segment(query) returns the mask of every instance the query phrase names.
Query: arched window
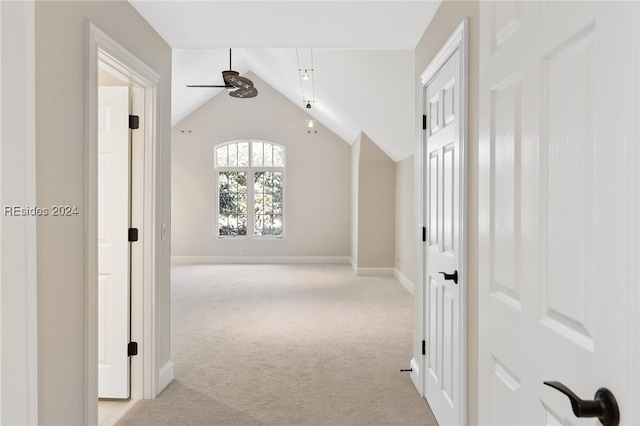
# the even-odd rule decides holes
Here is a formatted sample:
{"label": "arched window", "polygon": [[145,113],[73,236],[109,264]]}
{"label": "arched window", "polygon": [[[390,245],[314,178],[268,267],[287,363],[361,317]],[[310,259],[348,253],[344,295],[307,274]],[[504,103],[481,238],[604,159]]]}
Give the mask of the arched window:
{"label": "arched window", "polygon": [[257,140],[242,140],[229,142],[215,146],[215,173],[217,197],[218,202],[216,210],[217,230],[217,237],[261,237],[282,238],[284,234],[284,190],[285,164],[285,148],[278,144]]}

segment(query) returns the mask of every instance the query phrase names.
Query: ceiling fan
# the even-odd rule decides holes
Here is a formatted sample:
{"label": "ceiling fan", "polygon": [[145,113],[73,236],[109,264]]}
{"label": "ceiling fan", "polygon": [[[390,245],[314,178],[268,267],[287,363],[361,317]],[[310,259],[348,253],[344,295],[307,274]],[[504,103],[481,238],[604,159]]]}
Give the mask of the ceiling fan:
{"label": "ceiling fan", "polygon": [[240,76],[238,72],[231,70],[231,49],[229,49],[229,70],[221,71],[225,85],[187,85],[187,87],[206,88],[226,88],[229,92],[230,96],[238,98],[251,98],[257,96],[258,92],[254,86],[252,81],[246,77]]}

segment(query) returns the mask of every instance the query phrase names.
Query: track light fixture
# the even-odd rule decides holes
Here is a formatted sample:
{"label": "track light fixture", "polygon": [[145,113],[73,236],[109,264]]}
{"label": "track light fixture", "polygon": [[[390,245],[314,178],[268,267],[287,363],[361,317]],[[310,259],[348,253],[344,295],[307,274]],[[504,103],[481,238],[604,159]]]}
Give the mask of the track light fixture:
{"label": "track light fixture", "polygon": [[[296,48],[296,55],[297,59],[300,82],[302,98],[305,109],[310,110],[312,109],[312,103],[315,103],[315,88],[314,75],[311,73],[314,71],[313,64],[313,52],[310,48],[310,68],[301,68],[300,63],[300,57],[299,50]],[[315,126],[315,120],[308,116],[307,117],[307,123],[308,133],[317,133]],[[311,94],[310,98],[305,97],[305,91]]]}
{"label": "track light fixture", "polygon": [[308,116],[307,117],[307,123],[308,133],[317,133],[317,129],[315,128],[316,120]]}

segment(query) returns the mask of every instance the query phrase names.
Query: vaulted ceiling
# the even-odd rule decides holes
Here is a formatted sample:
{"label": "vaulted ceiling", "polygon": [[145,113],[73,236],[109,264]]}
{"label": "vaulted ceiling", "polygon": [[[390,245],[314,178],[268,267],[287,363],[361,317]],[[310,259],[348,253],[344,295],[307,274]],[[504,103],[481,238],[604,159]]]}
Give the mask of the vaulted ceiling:
{"label": "vaulted ceiling", "polygon": [[[265,1],[164,1],[128,0],[173,49],[172,104],[172,125],[176,124],[222,90],[185,88],[186,84],[222,84],[221,71],[229,67],[229,48],[233,48],[233,69],[241,73],[252,71],[303,109],[303,100],[315,100],[307,112],[349,143],[353,143],[360,131],[364,132],[396,162],[412,154],[415,140],[415,95],[414,49],[442,0],[400,1],[334,1],[327,0]],[[301,82],[299,68],[314,70],[310,82]]]}

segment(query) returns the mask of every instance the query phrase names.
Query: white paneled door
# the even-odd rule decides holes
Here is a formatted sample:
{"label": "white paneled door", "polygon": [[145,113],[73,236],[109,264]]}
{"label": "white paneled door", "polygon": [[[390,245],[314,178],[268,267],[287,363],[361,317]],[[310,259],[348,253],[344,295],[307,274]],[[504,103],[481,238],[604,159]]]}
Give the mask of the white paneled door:
{"label": "white paneled door", "polygon": [[639,308],[636,297],[638,252],[637,214],[638,74],[638,2],[482,1],[481,6],[480,75],[479,206],[480,253],[479,358],[479,424],[502,425],[600,424],[596,418],[576,418],[568,398],[542,381],[560,381],[584,400],[592,400],[598,388],[611,389],[620,408],[620,424],[640,424],[632,395],[638,388],[632,344],[639,329],[633,313]]}
{"label": "white paneled door", "polygon": [[423,290],[425,312],[424,325],[425,336],[424,353],[424,395],[440,425],[459,425],[465,421],[465,372],[463,366],[466,361],[464,343],[464,309],[463,290],[465,273],[462,220],[464,210],[462,181],[465,177],[463,150],[465,120],[463,116],[464,88],[461,82],[464,58],[461,47],[462,40],[466,37],[465,24],[462,25],[423,75],[424,144],[423,152],[424,171],[422,187],[425,195],[423,224],[425,228]]}
{"label": "white paneled door", "polygon": [[128,232],[129,224],[129,129],[128,125],[129,109],[129,87],[99,87],[99,145],[98,238],[99,242],[98,339],[98,359],[99,365],[98,394],[100,398],[128,398],[130,386],[128,347],[130,328],[130,285]]}

